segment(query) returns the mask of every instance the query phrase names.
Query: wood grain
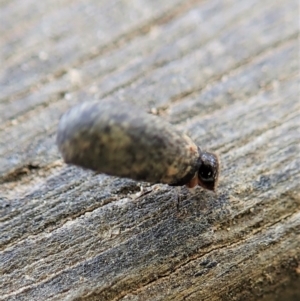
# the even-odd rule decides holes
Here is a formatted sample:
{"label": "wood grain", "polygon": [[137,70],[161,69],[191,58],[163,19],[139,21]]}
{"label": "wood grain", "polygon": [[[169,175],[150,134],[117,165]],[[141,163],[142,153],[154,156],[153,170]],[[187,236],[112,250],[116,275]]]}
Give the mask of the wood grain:
{"label": "wood grain", "polygon": [[[263,300],[298,300],[300,296],[300,211],[299,50],[298,2],[293,0],[265,1],[195,1],[166,0],[100,1],[59,0],[53,1],[2,1],[0,5],[0,47],[1,51],[0,90],[0,300]],[[214,151],[219,155],[222,168],[218,193],[183,188],[179,191],[181,199],[180,210],[176,209],[177,189],[164,185],[153,185],[92,173],[63,163],[55,144],[56,129],[60,116],[78,102],[116,99],[139,104],[146,111],[157,114],[191,136],[202,148]]]}

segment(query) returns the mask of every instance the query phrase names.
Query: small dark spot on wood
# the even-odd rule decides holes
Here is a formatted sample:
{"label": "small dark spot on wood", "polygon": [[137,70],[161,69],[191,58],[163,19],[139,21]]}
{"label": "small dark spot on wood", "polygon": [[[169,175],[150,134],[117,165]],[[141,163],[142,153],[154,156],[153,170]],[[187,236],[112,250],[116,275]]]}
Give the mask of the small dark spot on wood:
{"label": "small dark spot on wood", "polygon": [[262,175],[259,180],[255,182],[254,187],[258,189],[263,189],[265,190],[271,187],[271,180],[269,176],[263,175]]}
{"label": "small dark spot on wood", "polygon": [[212,268],[216,266],[217,266],[218,263],[214,261],[212,262],[211,262],[205,266],[207,267],[205,268]]}

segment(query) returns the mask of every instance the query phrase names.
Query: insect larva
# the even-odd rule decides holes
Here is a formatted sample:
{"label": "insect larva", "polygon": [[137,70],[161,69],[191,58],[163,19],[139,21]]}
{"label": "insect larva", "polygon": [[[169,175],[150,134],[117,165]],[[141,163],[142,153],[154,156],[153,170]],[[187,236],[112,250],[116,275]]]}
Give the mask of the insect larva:
{"label": "insect larva", "polygon": [[186,185],[191,188],[198,185],[210,190],[215,190],[217,183],[219,171],[219,163],[216,154],[203,151],[188,137],[173,127],[163,119],[144,112],[139,108],[124,102],[108,101],[99,101],[83,103],[74,107],[61,117],[58,129],[57,143],[65,162],[76,165],[113,176],[124,177],[152,183],[162,183],[177,186]]}

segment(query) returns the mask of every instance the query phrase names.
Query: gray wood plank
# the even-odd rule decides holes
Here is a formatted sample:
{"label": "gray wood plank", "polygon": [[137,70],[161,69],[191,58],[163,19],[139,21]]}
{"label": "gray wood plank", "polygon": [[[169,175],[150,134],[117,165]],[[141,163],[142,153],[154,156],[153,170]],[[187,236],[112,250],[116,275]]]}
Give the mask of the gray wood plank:
{"label": "gray wood plank", "polygon": [[[297,300],[299,296],[300,229],[299,156],[300,151],[299,52],[298,2],[294,1],[168,1],[85,1],[16,1],[0,1],[1,41],[0,100],[0,300],[263,300]],[[157,114],[188,134],[204,149],[215,151],[220,157],[222,167],[219,188],[215,194],[197,188],[192,191],[182,187],[180,211],[176,209],[176,190],[166,185],[151,185],[94,173],[63,164],[55,143],[56,127],[61,114],[77,103],[95,99],[118,99],[139,104],[144,110]],[[142,189],[150,193],[140,197]]]}

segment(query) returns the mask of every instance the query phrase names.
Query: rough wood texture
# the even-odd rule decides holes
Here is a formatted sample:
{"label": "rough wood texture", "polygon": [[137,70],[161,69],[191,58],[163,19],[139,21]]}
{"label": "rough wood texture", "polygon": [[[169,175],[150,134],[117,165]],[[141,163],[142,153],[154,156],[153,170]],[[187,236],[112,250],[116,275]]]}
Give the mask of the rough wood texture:
{"label": "rough wood texture", "polygon": [[[298,0],[205,1],[153,0],[112,1],[106,0],[9,1],[1,0],[0,5],[0,45],[1,53],[0,92],[0,300],[237,300],[300,300],[300,203],[299,186],[300,176],[299,85]],[[219,189],[216,194],[197,189],[190,191],[182,188],[180,212],[176,210],[175,189],[165,185],[148,186],[143,183],[100,175],[63,164],[54,141],[59,117],[70,107],[82,101],[105,98],[125,100],[143,106],[145,110],[157,113],[180,129],[185,131],[200,145],[219,154],[222,166]],[[149,193],[139,198],[141,186]]]}

